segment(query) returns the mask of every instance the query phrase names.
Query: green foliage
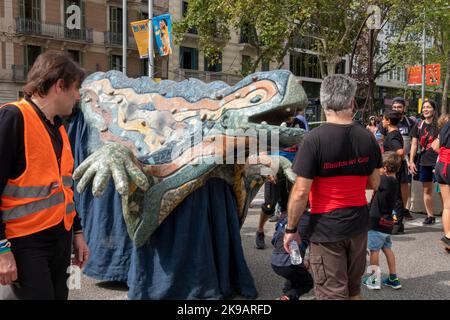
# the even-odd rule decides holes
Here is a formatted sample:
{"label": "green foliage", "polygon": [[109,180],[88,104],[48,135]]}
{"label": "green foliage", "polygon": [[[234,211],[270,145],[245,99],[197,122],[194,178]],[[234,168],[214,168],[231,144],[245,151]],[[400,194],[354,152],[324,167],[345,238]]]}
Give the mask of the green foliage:
{"label": "green foliage", "polygon": [[[194,27],[198,29],[199,47],[209,59],[213,63],[230,39],[231,32],[239,32],[242,27],[248,31],[248,42],[256,52],[250,67],[246,68],[245,73],[254,72],[262,60],[273,61],[280,63],[287,52],[292,46],[291,40],[295,34],[299,33],[302,23],[309,14],[302,6],[301,0],[281,0],[277,1],[269,0],[190,0],[187,14],[181,21],[174,23],[174,32],[178,42],[182,41],[185,32]],[[301,23],[294,23],[295,19]]]}

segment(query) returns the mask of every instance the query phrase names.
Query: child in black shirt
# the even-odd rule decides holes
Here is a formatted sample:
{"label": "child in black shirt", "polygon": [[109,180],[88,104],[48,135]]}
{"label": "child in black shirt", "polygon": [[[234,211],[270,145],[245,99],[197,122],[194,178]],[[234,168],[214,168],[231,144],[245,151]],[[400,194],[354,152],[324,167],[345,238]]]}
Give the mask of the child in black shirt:
{"label": "child in black shirt", "polygon": [[391,151],[388,151],[383,154],[383,167],[381,170],[381,178],[380,185],[373,198],[370,209],[370,229],[368,235],[368,248],[370,251],[370,265],[369,269],[376,273],[368,276],[363,282],[369,289],[381,289],[381,283],[379,265],[379,251],[382,250],[386,257],[388,263],[389,273],[389,277],[383,281],[383,284],[396,289],[402,288],[396,274],[396,268],[395,257],[392,248],[391,235],[394,223],[393,210],[398,191],[398,182],[395,176],[400,167],[401,159],[397,154]]}

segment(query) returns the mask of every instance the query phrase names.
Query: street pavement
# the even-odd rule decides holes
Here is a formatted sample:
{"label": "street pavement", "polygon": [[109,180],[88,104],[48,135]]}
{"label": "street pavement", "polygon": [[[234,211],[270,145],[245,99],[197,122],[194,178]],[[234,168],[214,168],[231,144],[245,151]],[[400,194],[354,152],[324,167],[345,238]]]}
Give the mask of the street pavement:
{"label": "street pavement", "polygon": [[[405,234],[392,236],[394,252],[396,256],[397,266],[397,272],[403,288],[398,291],[385,286],[380,290],[369,290],[363,286],[362,293],[364,299],[371,300],[450,300],[450,255],[446,252],[439,240],[443,234],[439,216],[435,225],[429,226],[422,226],[422,222],[425,216],[421,214],[413,214],[414,220],[405,223]],[[265,226],[266,242],[266,249],[260,251],[254,247],[255,234],[259,219],[260,207],[263,201],[263,194],[262,189],[253,202],[241,231],[241,238],[247,263],[252,273],[259,294],[257,299],[272,300],[278,298],[282,292],[284,279],[276,275],[270,267],[270,257],[272,250],[270,241],[274,230],[275,223],[268,221]],[[70,290],[69,299],[76,300],[127,300],[127,286],[121,283],[111,282],[104,282],[89,278],[83,275],[81,281],[81,289]],[[380,266],[384,277],[387,273],[387,265],[384,256],[380,254]],[[310,300],[314,299],[313,291],[301,297],[300,300]],[[243,297],[236,297],[237,300]]]}

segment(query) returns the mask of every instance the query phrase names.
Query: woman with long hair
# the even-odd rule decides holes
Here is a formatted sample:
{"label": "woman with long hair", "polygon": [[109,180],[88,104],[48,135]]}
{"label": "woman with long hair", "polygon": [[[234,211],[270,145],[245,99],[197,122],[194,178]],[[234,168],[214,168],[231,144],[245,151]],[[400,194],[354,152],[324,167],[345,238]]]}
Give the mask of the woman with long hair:
{"label": "woman with long hair", "polygon": [[[423,198],[427,216],[423,223],[425,225],[430,225],[435,223],[435,219],[433,209],[432,193],[433,189],[433,173],[438,155],[433,149],[431,145],[438,136],[438,117],[439,117],[437,105],[433,100],[426,100],[422,105],[422,114],[424,119],[420,123],[416,123],[411,131],[411,137],[412,137],[409,167],[412,174],[418,174],[420,183],[422,181],[423,189]],[[420,154],[419,169],[414,162],[414,158],[418,150],[420,146]]]}

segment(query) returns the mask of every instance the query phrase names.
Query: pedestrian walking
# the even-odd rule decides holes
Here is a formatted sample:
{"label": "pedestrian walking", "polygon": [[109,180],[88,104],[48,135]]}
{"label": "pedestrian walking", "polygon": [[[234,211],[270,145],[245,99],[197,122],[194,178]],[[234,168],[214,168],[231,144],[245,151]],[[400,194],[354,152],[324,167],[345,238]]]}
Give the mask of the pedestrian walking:
{"label": "pedestrian walking", "polygon": [[369,215],[365,193],[366,187],[377,190],[379,183],[379,173],[377,169],[381,168],[381,152],[373,135],[362,126],[354,124],[352,120],[354,112],[354,99],[357,87],[355,81],[343,75],[333,75],[324,79],[321,86],[320,99],[326,118],[326,123],[310,132],[304,139],[301,148],[301,155],[297,154],[292,170],[298,175],[290,196],[288,206],[288,222],[285,229],[284,248],[289,253],[289,245],[292,240],[302,243],[296,227],[309,199],[311,216],[310,221],[310,264],[314,277],[315,294],[317,299],[360,299],[361,279],[365,272],[367,240],[367,235],[369,224]]}

